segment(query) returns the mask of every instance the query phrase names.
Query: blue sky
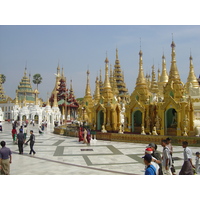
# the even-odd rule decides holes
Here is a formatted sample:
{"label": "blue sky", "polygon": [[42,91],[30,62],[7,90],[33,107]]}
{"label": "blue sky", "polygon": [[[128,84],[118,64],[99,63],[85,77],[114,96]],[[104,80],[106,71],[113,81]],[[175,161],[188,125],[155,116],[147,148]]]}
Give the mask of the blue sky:
{"label": "blue sky", "polygon": [[[40,95],[45,101],[47,97],[47,92],[51,92],[54,89],[56,69],[59,61],[61,69],[63,66],[68,86],[72,78],[74,91],[77,98],[84,96],[86,83],[86,70],[90,69],[90,82],[93,94],[95,85],[95,79],[101,68],[104,80],[104,61],[107,53],[110,63],[114,68],[116,46],[118,48],[121,67],[124,72],[125,80],[129,93],[133,93],[138,72],[138,55],[140,48],[140,37],[141,39],[141,48],[143,52],[143,65],[145,73],[151,73],[151,65],[155,65],[156,70],[162,67],[162,54],[165,54],[168,72],[170,68],[172,32],[176,46],[177,64],[181,79],[185,83],[188,75],[189,67],[189,61],[190,51],[192,53],[196,76],[200,75],[200,26],[161,26],[159,25],[155,26],[145,25],[141,26],[133,25],[118,25],[114,26],[110,25],[100,26],[95,25],[71,26],[70,25],[56,26],[22,26],[0,26],[0,72],[6,76],[6,82],[4,85],[4,89],[7,95],[14,99],[15,91],[23,75],[26,64],[28,72],[32,75],[39,73],[43,76],[43,82],[39,86]],[[36,88],[34,84],[31,85]]]}

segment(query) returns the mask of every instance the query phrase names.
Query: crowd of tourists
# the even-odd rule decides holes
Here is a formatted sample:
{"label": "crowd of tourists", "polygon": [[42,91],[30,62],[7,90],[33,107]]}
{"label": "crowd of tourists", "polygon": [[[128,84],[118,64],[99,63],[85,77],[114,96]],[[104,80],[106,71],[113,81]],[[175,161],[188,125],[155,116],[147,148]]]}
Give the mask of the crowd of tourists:
{"label": "crowd of tourists", "polygon": [[[163,149],[161,153],[157,150],[157,146],[155,143],[151,143],[147,146],[145,150],[145,154],[142,158],[144,159],[145,169],[145,175],[175,175],[176,171],[174,166],[173,151],[173,147],[171,143],[171,138],[167,138],[161,141],[161,145]],[[184,148],[183,152],[184,162],[180,171],[178,175],[192,175],[200,172],[200,168],[199,163],[200,156],[199,152],[196,152],[195,164],[193,164],[192,156],[192,152],[188,145],[188,141],[182,141],[182,147]],[[20,126],[18,134],[17,131],[17,124],[13,125],[12,132],[12,137],[14,143],[18,144],[19,154],[23,154],[23,146],[28,144],[30,141],[30,154],[35,154],[36,153],[33,148],[35,141],[35,135],[33,134],[33,130],[30,130],[30,137],[27,141],[27,134],[28,132],[26,124]],[[10,149],[6,147],[6,142],[1,140],[0,159],[0,169],[2,176],[3,174],[7,175],[10,174],[10,163],[12,163],[12,153]],[[79,142],[83,141],[84,144],[90,144],[91,136],[91,130],[85,127],[80,126],[79,131]],[[44,130],[44,122],[39,128],[39,132]],[[1,126],[2,131],[2,123]]]}
{"label": "crowd of tourists", "polygon": [[[168,138],[161,141],[161,146],[163,147],[162,156],[157,150],[157,145],[153,143],[150,143],[146,148],[144,158],[143,156],[145,167],[145,175],[176,175],[176,171],[174,165],[173,153],[173,149],[170,138]],[[200,168],[199,163],[200,153],[196,151],[195,165],[193,164],[192,157],[192,152],[190,148],[189,149],[187,140],[182,142],[182,146],[184,149],[183,153],[184,161],[184,162],[181,169],[179,173],[179,175],[193,175],[197,173],[199,173]]]}

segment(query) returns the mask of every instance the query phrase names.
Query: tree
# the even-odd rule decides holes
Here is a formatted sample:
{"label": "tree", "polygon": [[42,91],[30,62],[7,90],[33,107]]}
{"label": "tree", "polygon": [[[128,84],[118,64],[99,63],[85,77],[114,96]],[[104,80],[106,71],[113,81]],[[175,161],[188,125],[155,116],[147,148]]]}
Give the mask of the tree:
{"label": "tree", "polygon": [[0,81],[3,85],[4,84],[6,80],[6,76],[4,74],[0,74]]}
{"label": "tree", "polygon": [[33,83],[37,85],[37,91],[38,89],[38,83],[39,85],[42,81],[42,78],[40,74],[35,74],[33,77]]}

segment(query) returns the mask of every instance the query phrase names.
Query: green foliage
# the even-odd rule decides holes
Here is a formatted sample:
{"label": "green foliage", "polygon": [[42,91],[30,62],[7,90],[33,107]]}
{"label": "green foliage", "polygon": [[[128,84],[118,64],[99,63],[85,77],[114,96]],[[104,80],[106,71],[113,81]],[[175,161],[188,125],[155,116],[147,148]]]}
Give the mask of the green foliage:
{"label": "green foliage", "polygon": [[38,84],[39,84],[42,82],[42,78],[40,74],[35,74],[33,77],[33,83],[37,85],[37,90],[38,88]]}
{"label": "green foliage", "polygon": [[6,80],[6,76],[4,74],[0,74],[0,81],[3,85],[4,84]]}

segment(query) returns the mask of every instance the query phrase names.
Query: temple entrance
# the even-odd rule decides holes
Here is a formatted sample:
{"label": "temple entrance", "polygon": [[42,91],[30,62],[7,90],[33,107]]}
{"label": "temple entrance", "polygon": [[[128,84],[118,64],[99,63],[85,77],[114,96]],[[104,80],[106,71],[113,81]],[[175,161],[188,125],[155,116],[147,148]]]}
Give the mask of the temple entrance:
{"label": "temple entrance", "polygon": [[142,112],[139,110],[138,110],[132,113],[132,132],[137,133],[141,133],[142,119]]}
{"label": "temple entrance", "polygon": [[35,124],[38,124],[38,117],[39,119],[38,115],[35,115],[34,118]]}
{"label": "temple entrance", "polygon": [[22,121],[26,121],[26,115],[23,115],[22,117]]}
{"label": "temple entrance", "polygon": [[97,130],[101,130],[102,128],[102,126],[104,122],[104,114],[102,110],[100,110],[99,112],[98,110],[97,117]]}
{"label": "temple entrance", "polygon": [[165,135],[172,135],[170,136],[176,135],[177,129],[177,111],[173,108],[168,109],[165,113]]}

